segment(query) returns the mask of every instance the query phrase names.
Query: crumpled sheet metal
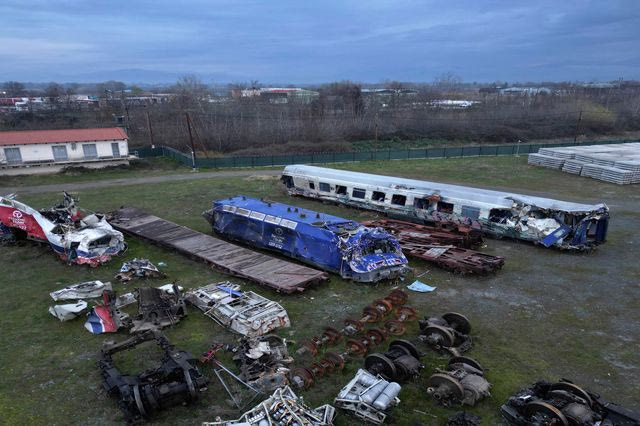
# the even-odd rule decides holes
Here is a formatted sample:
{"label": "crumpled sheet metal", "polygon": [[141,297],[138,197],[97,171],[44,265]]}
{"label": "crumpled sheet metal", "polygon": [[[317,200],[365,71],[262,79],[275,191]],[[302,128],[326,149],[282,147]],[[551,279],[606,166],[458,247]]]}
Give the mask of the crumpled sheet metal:
{"label": "crumpled sheet metal", "polygon": [[271,396],[252,409],[246,412],[239,419],[226,421],[220,420],[212,422],[203,422],[202,426],[255,426],[278,425],[296,425],[329,426],[333,425],[333,420],[335,416],[335,408],[328,404],[322,406],[315,409],[311,409],[305,405],[302,398],[297,396],[289,386],[285,386],[275,390]]}
{"label": "crumpled sheet metal", "polygon": [[65,300],[74,300],[100,297],[105,290],[113,290],[110,282],[103,283],[102,281],[96,280],[94,281],[90,281],[74,284],[50,293],[50,295],[54,301]]}
{"label": "crumpled sheet metal", "polygon": [[267,334],[279,327],[289,327],[291,323],[286,310],[279,304],[251,291],[242,291],[239,285],[227,281],[225,282],[215,283],[193,290],[188,291],[185,296],[185,300],[195,306],[217,322],[235,332],[250,337],[254,337]]}
{"label": "crumpled sheet metal", "polygon": [[78,302],[70,304],[64,304],[51,306],[48,311],[55,317],[61,321],[68,321],[73,319],[77,317],[81,314],[87,309],[88,305],[86,301],[80,300]]}
{"label": "crumpled sheet metal", "polygon": [[119,272],[116,276],[116,279],[126,283],[134,278],[139,278],[143,279],[148,278],[160,278],[165,277],[165,274],[158,269],[153,263],[146,259],[142,259],[134,258],[133,260],[124,262]]}

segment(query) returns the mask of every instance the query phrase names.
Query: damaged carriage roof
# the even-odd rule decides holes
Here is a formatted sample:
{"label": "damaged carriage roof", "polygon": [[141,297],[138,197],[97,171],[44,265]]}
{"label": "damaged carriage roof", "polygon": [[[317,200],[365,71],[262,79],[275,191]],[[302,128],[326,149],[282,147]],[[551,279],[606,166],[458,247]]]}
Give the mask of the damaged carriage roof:
{"label": "damaged carriage roof", "polygon": [[220,200],[217,202],[227,204],[252,211],[259,207],[259,212],[264,212],[264,206],[273,207],[273,215],[285,219],[314,226],[320,226],[339,225],[342,227],[351,227],[356,228],[360,225],[356,222],[328,214],[300,208],[285,204],[266,200],[259,200],[245,196],[240,195],[224,200]]}
{"label": "damaged carriage roof", "polygon": [[480,203],[508,208],[515,202],[531,205],[544,209],[553,210],[560,210],[575,213],[591,212],[600,210],[607,211],[608,207],[603,203],[593,205],[570,202],[546,198],[458,185],[388,176],[332,169],[321,167],[302,165],[285,166],[284,172],[293,174],[300,173],[313,175],[319,178],[347,180],[355,183],[374,185],[392,190],[399,189],[412,189],[420,191],[425,191],[428,195],[437,194],[451,198],[474,201]]}

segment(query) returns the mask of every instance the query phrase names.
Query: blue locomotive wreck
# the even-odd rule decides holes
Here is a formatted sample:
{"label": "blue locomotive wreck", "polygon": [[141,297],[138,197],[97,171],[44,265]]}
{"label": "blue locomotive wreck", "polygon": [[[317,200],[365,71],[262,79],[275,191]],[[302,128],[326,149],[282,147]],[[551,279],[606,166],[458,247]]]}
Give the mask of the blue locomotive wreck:
{"label": "blue locomotive wreck", "polygon": [[258,248],[272,250],[325,270],[339,274],[343,278],[361,282],[373,282],[401,277],[409,270],[406,259],[397,240],[381,228],[368,228],[356,222],[338,217],[303,209],[293,206],[241,196],[237,196],[213,202],[213,210],[204,215],[212,224],[214,232],[229,239],[235,240]]}

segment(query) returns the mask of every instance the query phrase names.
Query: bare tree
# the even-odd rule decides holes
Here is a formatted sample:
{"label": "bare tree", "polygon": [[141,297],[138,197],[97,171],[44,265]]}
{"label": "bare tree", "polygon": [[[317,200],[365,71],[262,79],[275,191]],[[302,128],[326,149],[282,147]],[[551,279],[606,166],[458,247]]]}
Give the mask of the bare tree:
{"label": "bare tree", "polygon": [[26,92],[24,84],[20,82],[16,81],[8,81],[3,84],[3,88],[9,97],[17,97],[24,96]]}

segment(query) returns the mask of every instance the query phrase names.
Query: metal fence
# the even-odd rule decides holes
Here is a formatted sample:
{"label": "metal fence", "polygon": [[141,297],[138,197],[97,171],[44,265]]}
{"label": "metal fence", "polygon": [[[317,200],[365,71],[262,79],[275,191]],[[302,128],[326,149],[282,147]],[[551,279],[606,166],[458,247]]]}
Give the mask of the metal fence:
{"label": "metal fence", "polygon": [[540,147],[561,147],[608,144],[632,142],[628,140],[608,140],[604,141],[590,141],[543,144],[513,144],[462,146],[451,146],[424,148],[395,149],[345,152],[282,155],[260,156],[240,156],[205,158],[199,157],[192,158],[192,154],[185,154],[171,147],[159,146],[154,148],[146,147],[135,149],[134,153],[142,158],[157,157],[166,157],[175,159],[188,166],[212,168],[229,168],[240,167],[244,168],[274,166],[282,166],[294,164],[322,164],[356,162],[360,161],[393,160],[436,158],[453,158],[487,156],[503,156],[524,155],[537,152]]}

